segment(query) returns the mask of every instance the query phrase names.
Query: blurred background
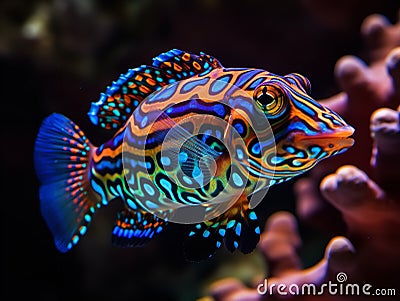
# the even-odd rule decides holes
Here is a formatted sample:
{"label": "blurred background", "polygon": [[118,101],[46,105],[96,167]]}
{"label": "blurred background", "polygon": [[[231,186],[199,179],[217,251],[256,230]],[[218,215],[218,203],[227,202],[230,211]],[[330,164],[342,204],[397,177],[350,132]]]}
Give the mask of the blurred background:
{"label": "blurred background", "polygon": [[[114,134],[92,125],[86,115],[92,101],[97,101],[100,93],[129,68],[151,63],[153,57],[172,48],[178,48],[191,52],[203,51],[216,57],[226,67],[257,67],[282,75],[293,72],[302,73],[310,79],[313,89],[312,96],[318,100],[339,92],[333,73],[335,63],[342,55],[353,54],[366,59],[360,33],[362,19],[373,13],[381,13],[394,23],[399,5],[398,0],[373,1],[349,0],[328,1],[324,0],[288,0],[272,1],[250,0],[245,1],[227,0],[162,1],[46,0],[29,1],[3,0],[0,4],[0,62],[2,101],[2,138],[1,156],[3,195],[2,235],[4,252],[2,258],[3,285],[2,294],[12,293],[15,299],[22,293],[43,300],[64,300],[73,298],[143,300],[193,300],[204,295],[206,286],[211,282],[222,277],[235,276],[248,283],[256,275],[264,275],[268,268],[256,250],[252,255],[229,254],[222,249],[213,259],[199,263],[189,263],[184,260],[182,246],[185,227],[173,225],[155,241],[145,247],[136,249],[121,249],[111,246],[111,229],[121,204],[113,203],[98,212],[86,236],[70,253],[62,254],[56,250],[51,235],[40,214],[38,191],[39,184],[33,169],[33,144],[41,121],[52,112],[62,113],[77,123],[95,145],[101,145]],[[272,188],[257,210],[263,222],[272,213],[278,210],[294,211],[293,181]],[[305,267],[314,264],[319,260],[329,238],[315,230],[302,225],[300,231],[305,241],[301,253]]]}

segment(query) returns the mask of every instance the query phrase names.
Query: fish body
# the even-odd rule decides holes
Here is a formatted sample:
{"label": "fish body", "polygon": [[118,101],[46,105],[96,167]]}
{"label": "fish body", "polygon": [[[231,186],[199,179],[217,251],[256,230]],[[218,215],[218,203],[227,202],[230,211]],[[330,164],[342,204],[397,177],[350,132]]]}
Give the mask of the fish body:
{"label": "fish body", "polygon": [[[339,116],[310,97],[310,82],[303,76],[295,73],[281,76],[259,69],[237,68],[224,68],[218,60],[204,53],[197,55],[175,49],[155,57],[151,66],[144,65],[130,70],[110,86],[90,108],[89,117],[95,125],[116,130],[114,137],[99,147],[93,146],[76,124],[60,114],[52,114],[42,124],[35,145],[35,167],[41,183],[40,194],[42,213],[54,237],[57,248],[63,252],[70,250],[86,232],[96,210],[117,198],[123,201],[124,209],[119,212],[112,233],[113,244],[121,246],[142,246],[161,232],[173,215],[162,216],[174,206],[197,206],[204,209],[200,221],[191,228],[185,245],[187,258],[197,260],[212,256],[223,243],[230,252],[238,249],[244,253],[252,252],[259,240],[260,230],[255,212],[249,202],[249,197],[257,191],[285,181],[310,169],[321,160],[344,151],[354,143],[350,137],[354,130]],[[210,218],[207,214],[212,211],[208,202],[222,196],[226,197],[228,206]],[[254,121],[258,115],[265,123]]]}

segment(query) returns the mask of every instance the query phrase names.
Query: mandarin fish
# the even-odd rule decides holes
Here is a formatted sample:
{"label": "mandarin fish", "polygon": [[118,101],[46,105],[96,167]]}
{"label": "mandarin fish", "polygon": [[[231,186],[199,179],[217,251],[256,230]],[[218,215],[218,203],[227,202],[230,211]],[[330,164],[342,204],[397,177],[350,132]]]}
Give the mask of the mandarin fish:
{"label": "mandarin fish", "polygon": [[[40,181],[40,202],[42,214],[54,238],[56,247],[63,253],[73,248],[86,233],[96,211],[116,199],[122,200],[124,207],[118,214],[112,232],[112,244],[123,247],[142,246],[160,234],[173,221],[191,224],[184,244],[185,255],[189,260],[196,261],[210,257],[223,245],[231,252],[237,249],[243,253],[249,253],[256,247],[260,236],[260,228],[252,199],[256,192],[290,179],[309,170],[321,160],[343,152],[353,145],[354,141],[350,137],[354,131],[339,115],[315,101],[310,95],[310,81],[305,77],[296,73],[280,76],[261,69],[226,68],[215,58],[205,53],[195,54],[173,49],[154,58],[152,64],[130,69],[103,92],[97,102],[93,102],[88,114],[93,125],[116,131],[114,137],[99,147],[94,146],[76,124],[61,114],[53,113],[42,122],[35,144],[34,155],[35,170]],[[184,211],[193,207],[195,211]]]}

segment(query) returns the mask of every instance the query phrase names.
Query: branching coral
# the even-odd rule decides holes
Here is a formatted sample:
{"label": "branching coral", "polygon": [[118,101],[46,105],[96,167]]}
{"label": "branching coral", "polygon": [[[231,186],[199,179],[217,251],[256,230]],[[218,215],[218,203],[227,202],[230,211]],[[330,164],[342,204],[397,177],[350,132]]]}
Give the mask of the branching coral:
{"label": "branching coral", "polygon": [[[285,297],[275,291],[271,296],[270,291],[263,295],[258,292],[256,288],[249,288],[236,279],[223,279],[213,284],[209,289],[214,300],[272,300],[284,297],[299,300],[344,300],[350,298],[345,293],[333,295],[326,292],[320,296],[292,294],[287,290],[292,285],[315,284],[318,292],[325,283],[346,283],[339,275],[348,277],[347,282],[360,285],[371,284],[367,291],[372,295],[377,293],[376,289],[397,289],[396,293],[400,295],[400,286],[396,277],[400,268],[400,195],[399,191],[400,165],[400,107],[396,108],[400,102],[400,48],[394,48],[400,44],[400,23],[390,26],[383,17],[375,15],[367,18],[362,25],[362,31],[369,49],[369,66],[356,57],[346,56],[338,61],[335,72],[343,92],[321,102],[335,110],[356,128],[356,146],[345,154],[321,164],[311,172],[308,178],[303,178],[296,183],[297,205],[298,215],[301,221],[336,234],[341,232],[340,224],[346,226],[346,237],[340,236],[333,237],[326,249],[324,258],[317,264],[307,269],[301,270],[301,262],[297,252],[301,244],[301,240],[294,217],[287,212],[278,212],[268,219],[259,247],[269,266],[268,286],[285,284],[281,291],[288,293]],[[265,284],[260,278],[254,285]],[[362,293],[360,299],[372,297]],[[386,296],[384,300],[390,300],[395,297]],[[336,222],[341,217],[344,223]]]}
{"label": "branching coral", "polygon": [[399,80],[400,76],[399,71],[400,48],[394,48],[400,45],[400,22],[392,26],[387,25],[387,21],[381,16],[374,15],[366,18],[362,26],[362,32],[367,44],[372,49],[368,56],[371,60],[369,67],[358,58],[351,56],[345,56],[337,62],[335,73],[344,92],[338,94],[321,102],[335,110],[347,120],[356,130],[355,136],[356,142],[354,147],[344,154],[332,160],[327,160],[312,170],[309,177],[302,179],[296,183],[295,188],[298,198],[298,215],[302,220],[311,225],[327,229],[331,232],[337,230],[341,223],[331,223],[327,226],[326,220],[332,221],[338,217],[329,205],[322,199],[318,190],[318,186],[324,176],[333,171],[343,164],[351,164],[359,167],[368,173],[372,172],[369,162],[373,144],[368,129],[369,118],[374,111],[383,106],[394,108],[399,104],[400,95]]}

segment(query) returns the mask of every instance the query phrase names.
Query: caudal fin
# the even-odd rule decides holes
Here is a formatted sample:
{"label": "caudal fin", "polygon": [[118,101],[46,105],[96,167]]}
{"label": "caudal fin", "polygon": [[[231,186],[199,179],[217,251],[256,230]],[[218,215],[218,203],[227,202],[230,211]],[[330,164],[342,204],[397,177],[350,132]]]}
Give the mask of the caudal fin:
{"label": "caudal fin", "polygon": [[40,190],[41,212],[54,237],[57,248],[62,252],[66,252],[74,246],[86,232],[96,207],[101,201],[99,197],[94,194],[90,186],[88,173],[92,146],[78,126],[61,114],[52,114],[43,121],[35,143],[34,154],[35,169],[41,184]]}

